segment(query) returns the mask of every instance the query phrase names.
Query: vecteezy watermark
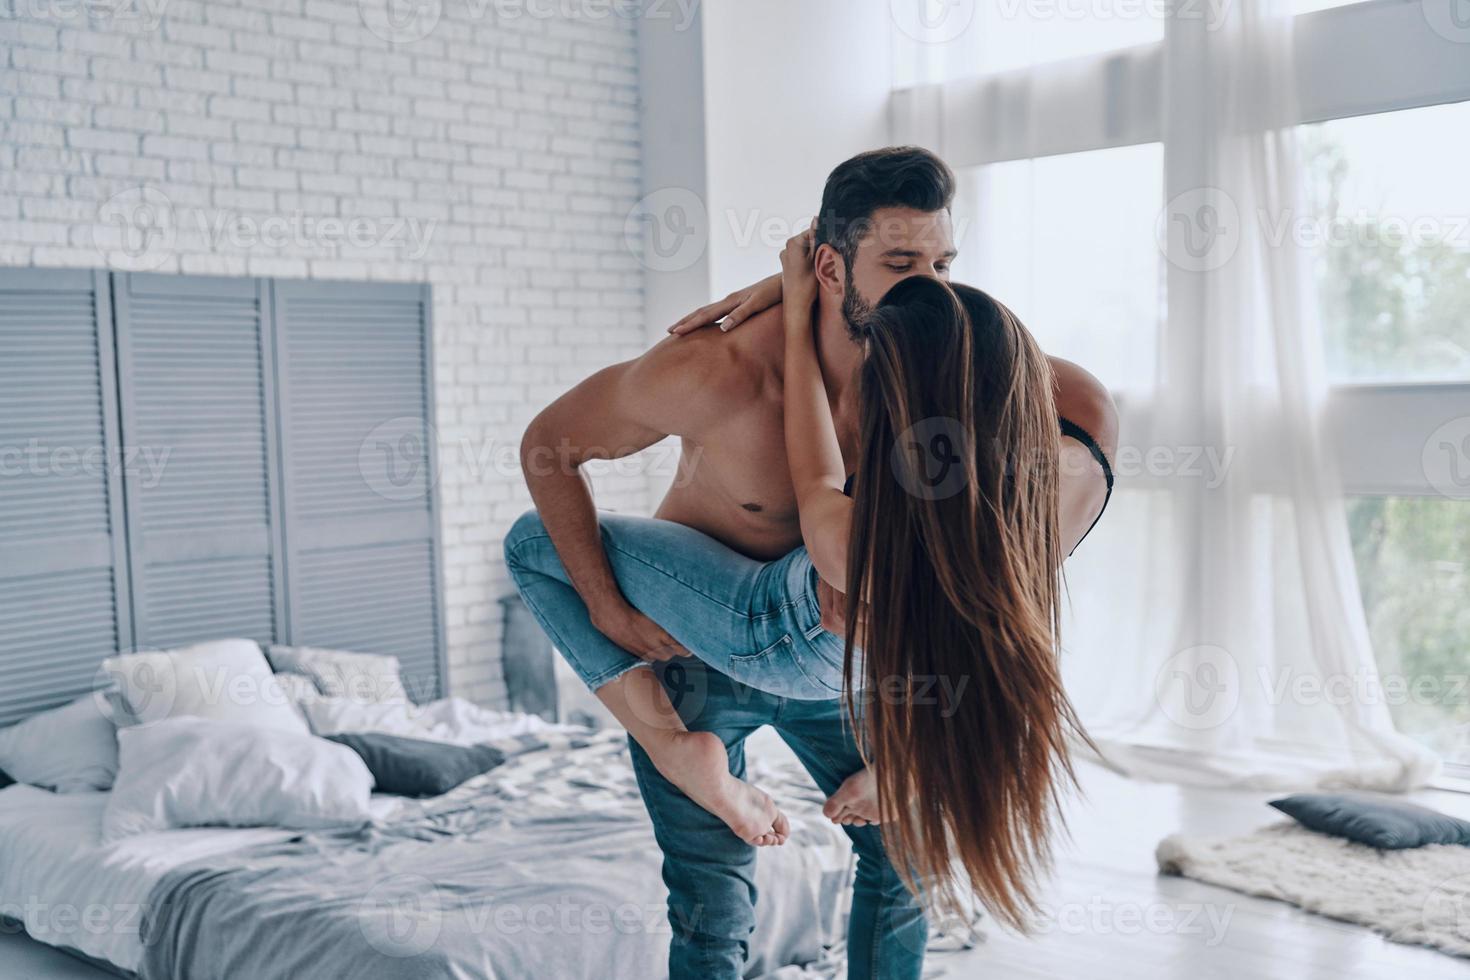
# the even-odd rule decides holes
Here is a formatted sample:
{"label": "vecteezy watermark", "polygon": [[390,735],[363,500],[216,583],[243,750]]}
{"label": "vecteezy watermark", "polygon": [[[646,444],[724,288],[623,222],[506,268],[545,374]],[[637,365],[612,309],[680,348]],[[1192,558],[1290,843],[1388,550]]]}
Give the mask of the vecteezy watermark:
{"label": "vecteezy watermark", "polygon": [[1277,248],[1289,241],[1308,249],[1348,247],[1352,245],[1383,246],[1394,249],[1430,247],[1440,245],[1461,249],[1470,248],[1470,217],[1451,214],[1388,215],[1362,209],[1349,213],[1340,213],[1329,218],[1303,214],[1290,210],[1273,213],[1264,210],[1260,211],[1260,222],[1266,244]]}
{"label": "vecteezy watermark", "polygon": [[925,674],[883,676],[870,681],[856,676],[853,683],[862,685],[853,692],[853,703],[860,706],[878,704],[931,708],[938,708],[938,717],[948,719],[957,714],[962,699],[971,682],[971,675]]}
{"label": "vecteezy watermark", "polygon": [[1470,416],[1462,416],[1446,422],[1435,430],[1425,442],[1421,456],[1421,462],[1424,474],[1431,486],[1440,494],[1453,500],[1470,500]]}
{"label": "vecteezy watermark", "polygon": [[[1447,246],[1462,250],[1470,247],[1470,217],[1456,213],[1384,214],[1363,209],[1326,216],[1289,209],[1259,209],[1249,213],[1265,247],[1280,248],[1289,244],[1308,250],[1343,248],[1355,245],[1396,249]],[[1161,211],[1155,226],[1156,242],[1169,263],[1188,271],[1209,272],[1224,267],[1239,250],[1244,232],[1243,216],[1233,197],[1217,187],[1191,189],[1177,196]]]}
{"label": "vecteezy watermark", "polygon": [[1460,874],[1447,877],[1436,883],[1426,894],[1421,911],[1421,919],[1424,930],[1431,935],[1451,932],[1462,938],[1470,935],[1470,874]]}
{"label": "vecteezy watermark", "polygon": [[627,247],[649,271],[664,273],[683,271],[693,266],[705,255],[710,239],[710,220],[704,201],[690,189],[671,186],[655,191],[640,199],[625,218],[624,234]]}
{"label": "vecteezy watermark", "polygon": [[409,217],[325,216],[296,211],[254,216],[225,209],[177,208],[162,190],[147,185],[122,190],[100,205],[93,240],[99,251],[116,257],[130,272],[157,269],[166,263],[184,236],[201,240],[211,251],[257,251],[326,252],[383,250],[405,260],[420,260],[427,254],[437,223]]}
{"label": "vecteezy watermark", "polygon": [[130,477],[142,489],[156,489],[162,481],[165,469],[172,452],[171,447],[130,446],[110,454],[101,446],[80,447],[51,445],[32,437],[23,444],[13,445],[0,444],[0,477],[98,477],[113,474]]}
{"label": "vecteezy watermark", "polygon": [[1420,0],[1422,14],[1426,22],[1435,33],[1449,41],[1457,43],[1470,44],[1470,0]]}
{"label": "vecteezy watermark", "polygon": [[1237,446],[1222,447],[1210,445],[1157,445],[1151,446],[1121,445],[1115,450],[1112,466],[1115,476],[1121,479],[1139,477],[1199,480],[1206,489],[1217,489],[1225,483],[1237,453]]}
{"label": "vecteezy watermark", "polygon": [[1252,672],[1243,672],[1236,658],[1222,647],[1205,645],[1182,650],[1168,659],[1155,677],[1155,693],[1158,705],[1167,718],[1182,728],[1199,731],[1217,728],[1231,721],[1242,701],[1275,708],[1288,704],[1303,707],[1380,706],[1390,708],[1412,707],[1462,710],[1470,705],[1470,673],[1427,673],[1409,674],[1381,671],[1372,663],[1350,671],[1324,672],[1299,669],[1291,665],[1258,664]]}
{"label": "vecteezy watermark", "polygon": [[[47,902],[35,895],[23,900],[0,902],[0,935],[14,935],[25,933],[44,938],[49,942],[57,942],[67,937],[90,936],[140,936],[150,907],[139,903],[85,903]],[[74,941],[66,944],[74,947],[80,945]]]}
{"label": "vecteezy watermark", "polygon": [[1275,669],[1259,668],[1257,677],[1267,703],[1276,706],[1289,703],[1302,706],[1325,705],[1340,707],[1355,705],[1410,706],[1444,708],[1462,708],[1470,706],[1470,674],[1406,674],[1379,671],[1371,667],[1355,671],[1320,674],[1286,666]]}
{"label": "vecteezy watermark", "polygon": [[1168,202],[1156,220],[1155,235],[1158,246],[1168,261],[1177,267],[1189,272],[1207,272],[1220,269],[1233,258],[1240,245],[1242,236],[1241,216],[1233,198],[1218,188],[1206,187],[1185,191]]}
{"label": "vecteezy watermark", "polygon": [[951,42],[963,36],[975,19],[977,0],[890,0],[890,12],[893,23],[906,36],[922,44],[943,44]]}
{"label": "vecteezy watermark", "polygon": [[446,10],[454,11],[454,24],[493,21],[498,24],[507,24],[524,19],[598,22],[610,19],[657,21],[673,20],[675,32],[684,32],[692,27],[702,0],[358,0],[360,18],[370,33],[391,44],[410,44],[428,37],[445,18]]}
{"label": "vecteezy watermark", "polygon": [[524,449],[519,443],[496,439],[448,438],[420,416],[401,416],[376,424],[363,438],[356,449],[359,474],[370,490],[387,500],[402,502],[424,498],[438,483],[446,467],[465,480],[480,481],[492,475],[506,480],[576,472],[584,466],[591,476],[631,477],[644,476],[670,480],[673,487],[688,485],[702,459],[702,446],[685,453],[677,442],[668,441],[644,448],[633,446],[574,446],[564,438],[558,445]]}
{"label": "vecteezy watermark", "polygon": [[437,941],[444,926],[445,909],[438,887],[426,877],[408,872],[384,878],[374,883],[358,905],[356,918],[363,936],[374,949],[386,956],[404,958],[418,956],[432,948]]}
{"label": "vecteezy watermark", "polygon": [[423,417],[405,416],[388,420],[374,427],[361,442],[358,452],[358,467],[365,484],[377,495],[391,501],[403,502],[425,498],[439,478],[435,448],[436,431]]}
{"label": "vecteezy watermark", "polygon": [[924,500],[948,499],[962,492],[969,484],[975,447],[970,429],[958,420],[947,417],[933,417],[917,422],[899,436],[891,450],[889,462],[895,477],[909,494]]}
{"label": "vecteezy watermark", "polygon": [[[963,215],[953,219],[947,213],[942,219],[918,225],[906,218],[889,218],[878,221],[869,215],[854,219],[828,217],[825,226],[817,229],[827,238],[850,237],[854,240],[883,249],[900,247],[905,249],[947,251],[967,234],[971,219]],[[812,216],[771,215],[758,209],[727,209],[722,216],[732,242],[741,249],[753,247],[780,249],[791,237],[814,227]]]}
{"label": "vecteezy watermark", "polygon": [[169,0],[13,0],[13,17],[69,23],[86,21],[99,26],[105,25],[138,31],[154,30],[160,24]]}
{"label": "vecteezy watermark", "polygon": [[1076,935],[1143,935],[1202,936],[1206,947],[1218,946],[1225,939],[1236,905],[1211,903],[1115,902],[1096,896],[1085,902],[1040,903],[1032,920],[1033,931],[1039,935],[1057,934]]}
{"label": "vecteezy watermark", "polygon": [[1168,658],[1156,674],[1154,687],[1156,702],[1166,717],[1175,724],[1188,730],[1201,731],[1217,728],[1225,724],[1232,718],[1240,703],[1242,692],[1242,680],[1239,664],[1225,648],[1211,645],[1201,645],[1182,650]]}
{"label": "vecteezy watermark", "polygon": [[400,873],[376,881],[356,907],[360,928],[368,943],[381,954],[396,958],[412,958],[432,949],[447,928],[473,936],[604,937],[615,935],[669,935],[672,930],[663,904],[606,903],[563,896],[544,901],[518,903],[478,900],[457,890],[449,898],[436,882],[415,873]]}
{"label": "vecteezy watermark", "polygon": [[1225,22],[1235,0],[995,0],[1001,19],[1020,20],[1035,24],[1062,22],[1097,25],[1112,22],[1150,20],[1162,24],[1170,18],[1180,21],[1204,21],[1207,30],[1218,30]]}

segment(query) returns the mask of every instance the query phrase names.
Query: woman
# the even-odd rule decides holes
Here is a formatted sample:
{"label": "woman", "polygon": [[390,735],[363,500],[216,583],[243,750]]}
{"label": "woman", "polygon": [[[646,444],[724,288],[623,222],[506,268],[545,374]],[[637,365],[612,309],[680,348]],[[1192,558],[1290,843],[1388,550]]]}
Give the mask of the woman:
{"label": "woman", "polygon": [[[979,291],[916,277],[896,285],[862,325],[867,347],[860,380],[860,445],[856,471],[848,482],[813,339],[812,308],[817,294],[809,234],[793,239],[782,256],[786,335],[784,410],[787,448],[805,547],[773,563],[747,559],[692,529],[662,521],[609,517],[602,520],[609,558],[626,599],[687,648],[738,682],[790,698],[847,698],[865,737],[881,813],[893,815],[885,837],[893,864],[948,905],[974,889],[1001,918],[1019,925],[1030,902],[1033,871],[1044,862],[1058,774],[1069,773],[1065,736],[1076,724],[1059,679],[1056,657],[1060,543],[1056,462],[1060,436],[1047,360],[1011,313]],[[585,663],[568,654],[573,667],[644,749],[663,775],[752,845],[782,844],[790,828],[769,797],[730,774],[723,742],[713,734],[686,731],[657,678],[629,653],[619,663]],[[865,623],[843,640],[822,628],[816,594],[818,577],[846,591],[848,623]],[[564,570],[529,566],[519,525],[507,542],[507,557],[529,603],[553,638],[558,625],[537,612],[530,575],[565,576]]]}

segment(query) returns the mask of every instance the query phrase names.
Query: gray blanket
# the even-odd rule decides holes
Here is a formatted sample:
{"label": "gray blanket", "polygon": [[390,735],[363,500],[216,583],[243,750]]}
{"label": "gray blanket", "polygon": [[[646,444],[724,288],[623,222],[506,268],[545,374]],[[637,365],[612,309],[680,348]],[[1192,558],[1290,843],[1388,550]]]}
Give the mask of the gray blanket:
{"label": "gray blanket", "polygon": [[[669,938],[680,924],[668,922],[658,849],[636,788],[621,735],[582,739],[581,747],[530,752],[436,800],[406,804],[397,816],[360,834],[317,834],[178,868],[156,886],[144,930],[143,980],[276,980],[348,978],[352,980],[470,980],[474,978],[654,978],[665,976]],[[768,775],[764,780],[794,818],[795,838],[784,847],[764,850],[758,863],[759,919],[748,975],[757,976],[789,963],[814,961],[833,930],[835,905],[846,878],[846,840],[816,813],[799,777],[782,787]]]}

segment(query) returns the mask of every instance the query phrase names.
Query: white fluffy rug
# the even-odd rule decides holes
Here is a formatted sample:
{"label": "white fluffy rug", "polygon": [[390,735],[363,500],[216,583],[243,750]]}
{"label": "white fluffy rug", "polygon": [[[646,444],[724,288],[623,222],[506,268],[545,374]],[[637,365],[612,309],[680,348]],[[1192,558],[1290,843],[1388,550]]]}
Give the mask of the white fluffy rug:
{"label": "white fluffy rug", "polygon": [[1365,926],[1395,942],[1429,946],[1453,955],[1470,956],[1470,846],[1436,845],[1397,851],[1384,851],[1301,828],[1293,822],[1271,825],[1245,836],[1230,838],[1168,837],[1160,843],[1155,853],[1160,870],[1254,895],[1281,900],[1322,915]]}

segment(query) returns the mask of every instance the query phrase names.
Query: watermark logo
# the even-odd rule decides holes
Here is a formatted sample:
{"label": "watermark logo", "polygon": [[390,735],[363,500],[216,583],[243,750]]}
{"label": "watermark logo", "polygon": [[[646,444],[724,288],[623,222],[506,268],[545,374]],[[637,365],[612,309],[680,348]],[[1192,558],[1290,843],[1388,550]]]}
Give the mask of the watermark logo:
{"label": "watermark logo", "polygon": [[358,0],[359,12],[362,22],[369,32],[390,44],[408,44],[424,39],[436,28],[443,15],[443,0]]}
{"label": "watermark logo", "polygon": [[121,251],[119,264],[126,267],[126,271],[148,271],[160,268],[173,252],[177,239],[177,219],[171,200],[158,189],[147,185],[125,189],[101,204],[98,213],[99,223],[94,226],[94,241],[100,251],[105,254]]}
{"label": "watermark logo", "polygon": [[1423,17],[1434,32],[1445,39],[1455,43],[1470,44],[1470,0],[1421,0],[1421,9]]}
{"label": "watermark logo", "polygon": [[1242,238],[1241,216],[1233,199],[1219,188],[1198,188],[1176,195],[1162,210],[1155,224],[1156,242],[1167,260],[1178,268],[1193,272],[1207,272],[1220,269],[1234,257]]}
{"label": "watermark logo", "polygon": [[969,429],[955,419],[946,417],[932,417],[920,421],[902,433],[891,450],[890,463],[896,477],[908,493],[923,500],[948,499],[963,491],[969,483],[970,467],[967,462],[975,457],[975,449]]}
{"label": "watermark logo", "polygon": [[710,232],[710,219],[703,200],[690,189],[674,187],[652,192],[637,202],[625,220],[624,233],[627,246],[648,271],[663,273],[683,271],[691,267],[701,259],[708,248]]}
{"label": "watermark logo", "polygon": [[358,469],[366,485],[377,495],[394,502],[406,502],[425,498],[439,478],[433,447],[438,434],[427,420],[421,417],[405,416],[388,420],[374,427],[360,444],[358,454]]}
{"label": "watermark logo", "polygon": [[1447,422],[1435,430],[1425,442],[1421,457],[1423,472],[1431,486],[1444,497],[1457,500],[1470,500],[1470,416],[1463,416]]}
{"label": "watermark logo", "polygon": [[[683,33],[694,26],[701,0],[454,0],[457,23],[480,23],[491,21],[503,25],[529,20],[597,23],[616,18],[624,20],[675,21],[674,31]],[[409,44],[422,40],[435,30],[444,18],[444,0],[358,0],[360,18],[370,33],[391,44]]]}
{"label": "watermark logo", "polygon": [[1222,726],[1233,716],[1239,705],[1242,691],[1239,665],[1229,652],[1219,646],[1201,645],[1183,650],[1168,658],[1155,677],[1155,697],[1162,711],[1174,724],[1189,730],[1204,731]]}
{"label": "watermark logo", "polygon": [[155,30],[161,22],[169,0],[15,0],[13,16],[64,22],[86,21],[96,26],[111,26],[138,31]]}
{"label": "watermark logo", "polygon": [[975,20],[976,0],[890,0],[890,13],[895,26],[908,37],[922,44],[945,44],[960,38]]}
{"label": "watermark logo", "polygon": [[155,719],[168,717],[177,699],[179,686],[172,660],[166,657],[142,657],[127,666],[103,664],[93,678],[93,703],[104,717],[114,718],[119,712],[140,719]]}
{"label": "watermark logo", "polygon": [[119,264],[134,272],[160,268],[173,253],[182,232],[203,241],[214,252],[322,252],[331,254],[382,251],[405,260],[418,261],[427,255],[437,224],[413,218],[317,215],[298,210],[259,215],[226,210],[178,208],[157,188],[145,185],[121,191],[100,205],[93,240],[103,254],[119,255]]}
{"label": "watermark logo", "polygon": [[[686,724],[696,721],[701,715],[709,698],[709,683],[708,670],[703,663],[684,657],[676,657],[655,667],[675,712]],[[657,717],[651,720],[665,722],[669,719]]]}
{"label": "watermark logo", "polygon": [[1054,904],[1040,903],[1033,921],[1033,931],[1039,935],[1166,935],[1199,937],[1205,947],[1216,947],[1225,940],[1235,909],[1235,904],[1193,903],[1172,904],[1161,902],[1140,903],[1111,901],[1095,895],[1089,901]]}
{"label": "watermark logo", "polygon": [[1439,935],[1450,931],[1463,939],[1470,936],[1470,874],[1461,874],[1442,880],[1427,892],[1422,909],[1422,919],[1424,930],[1431,935]]}
{"label": "watermark logo", "polygon": [[444,923],[443,904],[437,886],[425,876],[408,873],[400,873],[378,880],[359,903],[357,918],[360,930],[371,947],[388,957],[408,958],[420,955],[431,949],[438,940]]}

